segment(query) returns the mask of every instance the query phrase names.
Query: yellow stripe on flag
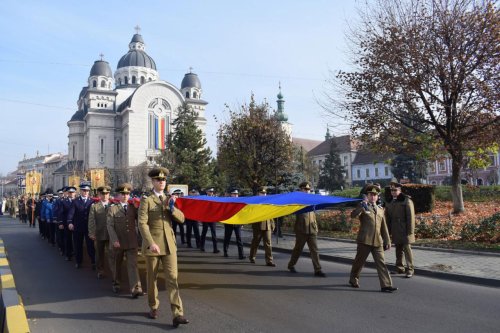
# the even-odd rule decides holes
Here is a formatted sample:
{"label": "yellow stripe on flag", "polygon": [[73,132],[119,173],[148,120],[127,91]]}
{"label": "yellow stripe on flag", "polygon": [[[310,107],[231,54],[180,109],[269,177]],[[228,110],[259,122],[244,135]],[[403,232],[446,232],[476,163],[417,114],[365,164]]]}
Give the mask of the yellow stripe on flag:
{"label": "yellow stripe on flag", "polygon": [[252,204],[246,206],[237,213],[230,218],[220,222],[230,224],[248,224],[263,221],[267,219],[274,218],[291,214],[297,211],[306,207],[305,205],[289,205],[283,206],[260,204]]}

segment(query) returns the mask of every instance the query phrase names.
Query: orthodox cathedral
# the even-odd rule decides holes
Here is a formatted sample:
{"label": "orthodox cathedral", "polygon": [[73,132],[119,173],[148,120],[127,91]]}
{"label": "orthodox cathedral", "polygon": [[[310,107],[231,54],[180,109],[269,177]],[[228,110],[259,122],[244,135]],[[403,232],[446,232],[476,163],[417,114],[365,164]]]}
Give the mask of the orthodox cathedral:
{"label": "orthodox cathedral", "polygon": [[208,103],[202,99],[201,83],[197,75],[191,71],[185,74],[179,90],[174,84],[161,80],[154,59],[147,54],[143,37],[138,30],[129,43],[129,51],[119,59],[114,75],[108,62],[101,59],[94,62],[88,78],[88,85],[82,88],[77,102],[78,108],[67,124],[69,129],[68,140],[68,163],[63,173],[70,177],[72,172],[99,168],[107,168],[116,183],[120,181],[129,181],[132,168],[145,164],[151,164],[165,146],[166,139],[173,129],[171,124],[177,116],[178,108],[185,102],[198,113],[197,126],[205,133],[206,120],[205,115],[205,108]]}

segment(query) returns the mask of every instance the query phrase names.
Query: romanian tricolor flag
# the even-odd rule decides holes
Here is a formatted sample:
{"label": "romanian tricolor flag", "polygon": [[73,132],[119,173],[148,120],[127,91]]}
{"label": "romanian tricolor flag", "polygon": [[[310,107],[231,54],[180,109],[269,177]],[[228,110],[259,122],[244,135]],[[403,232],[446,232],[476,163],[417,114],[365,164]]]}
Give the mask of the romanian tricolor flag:
{"label": "romanian tricolor flag", "polygon": [[161,150],[165,149],[165,143],[166,129],[165,118],[163,117],[155,117],[154,119],[155,135],[155,148]]}
{"label": "romanian tricolor flag", "polygon": [[359,201],[361,199],[356,199],[331,196],[324,196],[299,192],[294,192],[290,193],[262,196],[238,197],[223,197],[193,196],[181,197],[176,200],[176,206],[181,209],[187,219],[208,222],[219,222],[231,224],[247,224],[262,221],[295,213],[299,213],[328,208],[334,206],[346,203]]}

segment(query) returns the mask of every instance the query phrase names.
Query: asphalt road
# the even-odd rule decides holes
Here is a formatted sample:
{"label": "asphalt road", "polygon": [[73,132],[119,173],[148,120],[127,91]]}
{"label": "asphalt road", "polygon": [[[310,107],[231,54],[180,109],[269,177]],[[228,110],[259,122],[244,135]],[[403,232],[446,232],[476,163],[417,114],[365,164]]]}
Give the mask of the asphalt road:
{"label": "asphalt road", "polygon": [[[350,266],[331,262],[321,262],[328,278],[317,278],[312,275],[312,263],[308,257],[301,258],[296,267],[299,273],[291,274],[285,268],[290,255],[275,252],[276,268],[264,266],[263,252],[259,250],[256,264],[238,260],[236,246],[232,244],[229,259],[220,255],[181,247],[179,253],[181,295],[185,309],[185,315],[192,322],[176,330],[190,332],[426,332],[499,332],[500,289],[414,276],[414,279],[394,278],[394,285],[400,288],[395,294],[385,294],[380,292],[376,270],[365,268],[360,279],[361,289],[353,290],[347,284]],[[111,279],[97,280],[88,265],[78,270],[74,268],[73,263],[65,262],[55,249],[39,238],[37,231],[8,218],[0,217],[0,235],[4,241],[18,290],[24,301],[32,332],[156,332],[173,329],[165,291],[161,290],[160,319],[151,321],[146,315],[148,308],[146,298],[131,299],[124,293],[117,295],[111,293]],[[142,282],[146,278],[141,270]]]}

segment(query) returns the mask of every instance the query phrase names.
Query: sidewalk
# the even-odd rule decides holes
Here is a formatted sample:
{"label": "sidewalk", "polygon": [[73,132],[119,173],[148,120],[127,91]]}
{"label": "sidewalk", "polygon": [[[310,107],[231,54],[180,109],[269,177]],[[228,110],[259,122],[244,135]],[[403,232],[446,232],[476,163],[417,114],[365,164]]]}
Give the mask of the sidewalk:
{"label": "sidewalk", "polygon": [[[500,253],[492,253],[472,251],[430,248],[414,246],[412,248],[415,264],[415,275],[425,276],[495,287],[500,287]],[[356,242],[349,240],[318,237],[318,246],[321,260],[351,264],[356,254]],[[273,237],[272,244],[274,252],[281,252],[290,253],[294,246],[295,238],[294,234],[284,234],[282,238]],[[388,269],[395,270],[395,250],[392,248],[384,253]],[[242,230],[242,240],[245,246],[251,246],[252,234],[251,226],[244,226]],[[218,239],[223,241],[224,230],[222,226],[218,224]],[[366,266],[375,268],[371,254],[367,260]],[[304,248],[304,255],[309,256],[307,244]]]}

